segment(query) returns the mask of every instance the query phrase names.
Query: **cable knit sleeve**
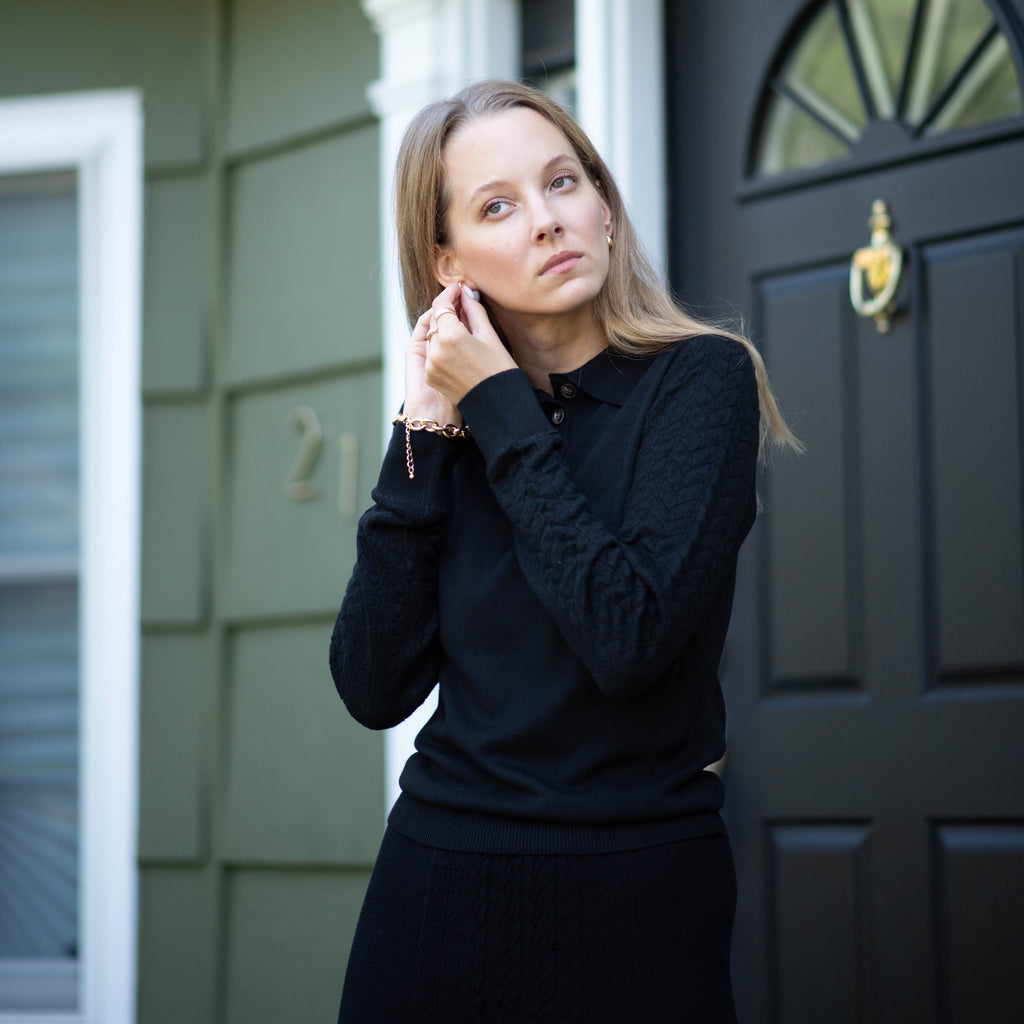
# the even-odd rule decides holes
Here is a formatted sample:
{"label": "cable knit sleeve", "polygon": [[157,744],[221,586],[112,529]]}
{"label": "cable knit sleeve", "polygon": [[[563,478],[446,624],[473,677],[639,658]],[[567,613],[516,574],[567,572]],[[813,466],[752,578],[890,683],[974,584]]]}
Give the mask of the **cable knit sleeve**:
{"label": "cable knit sleeve", "polygon": [[648,408],[622,523],[613,533],[590,509],[561,456],[561,439],[522,391],[530,387],[522,374],[512,370],[483,382],[459,405],[484,455],[491,487],[514,527],[517,555],[527,580],[603,693],[609,696],[640,695],[652,687],[683,648],[732,570],[738,549],[754,518],[759,416],[756,383],[750,358],[740,344],[717,336],[681,341],[672,351],[657,393]]}
{"label": "cable knit sleeve", "polygon": [[440,658],[436,593],[438,552],[445,533],[445,521],[451,500],[450,485],[452,469],[463,443],[418,432],[412,435],[416,477],[409,479],[405,459],[405,431],[401,426],[395,428],[373,496],[374,504],[360,519],[357,535],[357,560],[331,637],[329,661],[336,688],[353,717],[368,728],[385,729],[403,721],[425,700],[437,681]]}

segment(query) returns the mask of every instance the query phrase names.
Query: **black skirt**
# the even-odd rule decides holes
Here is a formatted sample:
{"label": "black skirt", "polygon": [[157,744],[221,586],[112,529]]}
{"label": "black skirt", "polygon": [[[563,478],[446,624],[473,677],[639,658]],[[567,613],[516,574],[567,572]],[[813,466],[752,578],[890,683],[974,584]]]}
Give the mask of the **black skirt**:
{"label": "black skirt", "polygon": [[387,829],[369,886],[350,954],[338,1024],[684,1024],[736,1024],[729,973],[729,950],[735,906],[735,874],[728,840],[718,834],[624,852],[581,855],[518,855],[454,852],[421,845]]}

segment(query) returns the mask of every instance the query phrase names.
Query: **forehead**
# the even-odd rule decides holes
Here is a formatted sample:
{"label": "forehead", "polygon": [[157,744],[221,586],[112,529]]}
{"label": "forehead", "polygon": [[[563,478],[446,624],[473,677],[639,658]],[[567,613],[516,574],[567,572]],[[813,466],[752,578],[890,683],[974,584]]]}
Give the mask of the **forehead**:
{"label": "forehead", "polygon": [[457,191],[475,188],[477,184],[493,180],[505,180],[543,167],[550,159],[561,154],[577,159],[571,143],[562,131],[544,116],[529,108],[516,107],[508,110],[473,118],[448,139],[444,152],[444,166],[451,186]]}

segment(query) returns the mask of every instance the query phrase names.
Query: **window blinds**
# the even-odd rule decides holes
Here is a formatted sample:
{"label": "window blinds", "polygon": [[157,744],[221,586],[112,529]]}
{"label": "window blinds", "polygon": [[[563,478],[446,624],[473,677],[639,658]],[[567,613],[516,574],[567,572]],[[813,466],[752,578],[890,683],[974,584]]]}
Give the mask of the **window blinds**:
{"label": "window blinds", "polygon": [[78,280],[76,182],[71,174],[0,179],[0,1010],[60,1009],[74,1004],[79,892],[78,835]]}

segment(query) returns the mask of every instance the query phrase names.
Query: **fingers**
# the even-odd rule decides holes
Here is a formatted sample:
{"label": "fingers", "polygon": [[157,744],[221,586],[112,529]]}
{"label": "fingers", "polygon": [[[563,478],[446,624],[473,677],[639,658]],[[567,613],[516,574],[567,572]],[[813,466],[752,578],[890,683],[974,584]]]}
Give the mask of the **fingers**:
{"label": "fingers", "polygon": [[429,334],[432,338],[441,325],[440,321],[445,315],[453,315],[473,334],[468,322],[467,310],[471,305],[486,318],[486,311],[481,302],[477,291],[460,281],[446,286],[435,298],[430,307],[419,317],[414,332],[424,336]]}
{"label": "fingers", "polygon": [[464,284],[461,289],[461,305],[463,316],[462,318],[471,334],[478,337],[483,337],[487,333],[492,332],[493,328],[487,310],[479,299],[479,294]]}
{"label": "fingers", "polygon": [[428,343],[443,331],[445,340],[456,341],[464,332],[478,340],[499,343],[486,308],[479,299],[479,293],[463,282],[456,282],[444,288],[436,297],[430,308],[424,315],[428,321],[424,336]]}
{"label": "fingers", "polygon": [[457,284],[443,290],[435,299],[429,308],[421,314],[417,320],[410,340],[413,344],[428,342],[438,333],[439,326],[438,317],[448,313],[454,314],[457,320],[459,316],[457,306],[459,292]]}
{"label": "fingers", "polygon": [[431,319],[433,315],[433,309],[432,307],[421,314],[417,320],[410,340],[413,342],[420,342],[427,340],[426,336],[431,327]]}
{"label": "fingers", "polygon": [[[442,319],[447,316],[454,316],[456,321],[461,324],[462,322],[459,312],[461,301],[461,292],[459,284],[452,284],[443,289],[435,298],[431,306],[431,320],[430,329],[435,332],[445,326]],[[449,322],[448,326],[452,326]]]}

